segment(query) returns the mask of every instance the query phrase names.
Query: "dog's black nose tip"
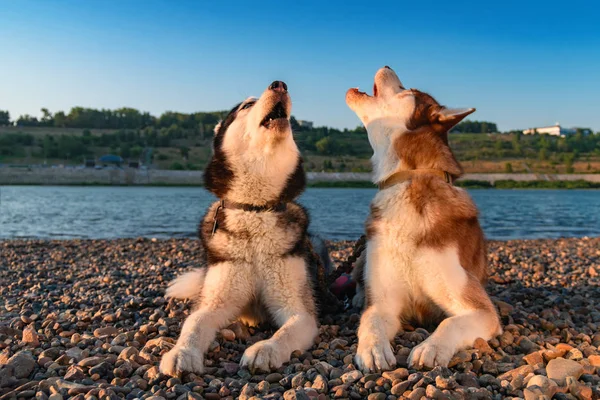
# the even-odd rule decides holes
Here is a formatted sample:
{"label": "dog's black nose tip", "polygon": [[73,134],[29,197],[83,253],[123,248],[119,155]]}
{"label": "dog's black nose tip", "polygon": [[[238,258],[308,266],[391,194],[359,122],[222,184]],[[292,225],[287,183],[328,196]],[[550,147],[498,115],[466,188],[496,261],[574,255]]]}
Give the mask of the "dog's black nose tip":
{"label": "dog's black nose tip", "polygon": [[280,92],[287,92],[287,88],[288,90],[286,83],[282,81],[274,81],[269,87],[269,89]]}
{"label": "dog's black nose tip", "polygon": [[384,68],[388,69],[392,70],[390,69],[392,68],[387,65],[385,65]]}

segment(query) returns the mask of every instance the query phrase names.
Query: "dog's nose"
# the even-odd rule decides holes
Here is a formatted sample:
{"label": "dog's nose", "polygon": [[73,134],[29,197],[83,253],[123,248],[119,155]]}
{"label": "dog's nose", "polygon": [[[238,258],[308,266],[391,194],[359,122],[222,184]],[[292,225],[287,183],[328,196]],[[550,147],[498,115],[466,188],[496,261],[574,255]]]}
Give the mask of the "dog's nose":
{"label": "dog's nose", "polygon": [[384,68],[392,70],[391,69],[390,67],[386,65],[385,67],[384,65]]}
{"label": "dog's nose", "polygon": [[269,87],[269,89],[276,91],[285,93],[286,91],[287,93],[287,86],[285,82],[281,81],[274,81]]}

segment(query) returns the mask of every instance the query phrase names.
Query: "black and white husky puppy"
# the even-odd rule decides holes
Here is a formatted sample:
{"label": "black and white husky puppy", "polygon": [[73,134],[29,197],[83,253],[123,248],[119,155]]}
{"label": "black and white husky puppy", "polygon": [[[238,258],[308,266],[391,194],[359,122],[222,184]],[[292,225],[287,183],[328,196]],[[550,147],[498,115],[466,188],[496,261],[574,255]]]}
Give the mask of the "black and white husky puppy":
{"label": "black and white husky puppy", "polygon": [[268,320],[280,328],[270,339],[258,342],[248,348],[241,359],[241,365],[253,370],[270,371],[288,361],[293,350],[306,350],[312,345],[318,332],[317,323],[316,291],[319,284],[315,276],[327,274],[322,267],[327,261],[319,263],[307,231],[309,219],[306,211],[294,201],[305,188],[305,176],[299,151],[293,137],[290,124],[291,100],[284,82],[274,81],[258,99],[250,98],[234,107],[225,119],[215,129],[212,158],[205,171],[205,187],[220,199],[210,206],[199,227],[199,233],[206,256],[206,266],[183,275],[173,281],[167,291],[167,297],[195,299],[196,307],[184,323],[177,344],[161,359],[160,370],[165,374],[176,375],[184,371],[203,373],[204,355],[218,330],[238,319],[252,325]]}

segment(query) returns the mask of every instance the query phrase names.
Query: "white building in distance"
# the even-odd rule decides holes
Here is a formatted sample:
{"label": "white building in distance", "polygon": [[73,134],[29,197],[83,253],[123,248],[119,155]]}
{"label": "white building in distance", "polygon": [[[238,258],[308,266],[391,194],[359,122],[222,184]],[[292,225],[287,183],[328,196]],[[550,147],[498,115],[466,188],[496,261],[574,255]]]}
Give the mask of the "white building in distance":
{"label": "white building in distance", "polygon": [[523,130],[523,134],[527,135],[532,134],[546,134],[554,136],[562,136],[573,135],[578,131],[574,128],[567,128],[561,127],[558,121],[554,126],[540,127]]}
{"label": "white building in distance", "polygon": [[310,129],[314,128],[313,127],[313,122],[311,121],[301,120],[297,120],[298,125],[305,128]]}

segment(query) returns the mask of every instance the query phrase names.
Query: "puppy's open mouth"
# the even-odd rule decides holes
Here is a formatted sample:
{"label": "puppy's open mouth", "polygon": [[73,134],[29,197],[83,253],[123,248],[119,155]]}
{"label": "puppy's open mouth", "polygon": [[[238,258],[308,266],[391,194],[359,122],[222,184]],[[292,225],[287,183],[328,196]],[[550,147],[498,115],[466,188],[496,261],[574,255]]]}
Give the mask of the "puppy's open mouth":
{"label": "puppy's open mouth", "polygon": [[284,106],[282,102],[278,102],[274,107],[270,113],[266,115],[264,119],[262,120],[260,125],[269,128],[272,122],[278,120],[283,119],[287,120],[287,114]]}

